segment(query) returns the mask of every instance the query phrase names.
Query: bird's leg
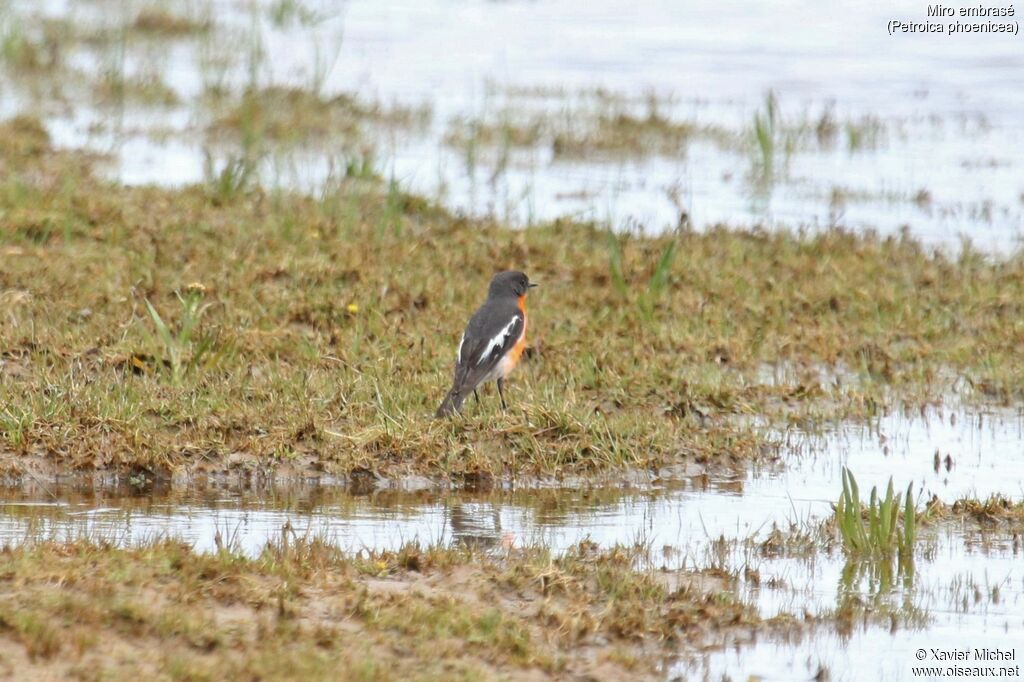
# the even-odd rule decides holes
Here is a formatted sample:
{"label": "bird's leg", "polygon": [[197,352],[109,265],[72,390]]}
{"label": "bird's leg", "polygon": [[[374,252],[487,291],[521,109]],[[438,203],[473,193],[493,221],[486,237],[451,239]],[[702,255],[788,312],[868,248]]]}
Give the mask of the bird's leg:
{"label": "bird's leg", "polygon": [[476,404],[479,405],[480,401],[478,393],[476,388],[473,389],[474,396],[476,400]]}
{"label": "bird's leg", "polygon": [[504,397],[503,392],[504,379],[498,379],[496,383],[500,398],[502,410],[507,412],[507,405]]}

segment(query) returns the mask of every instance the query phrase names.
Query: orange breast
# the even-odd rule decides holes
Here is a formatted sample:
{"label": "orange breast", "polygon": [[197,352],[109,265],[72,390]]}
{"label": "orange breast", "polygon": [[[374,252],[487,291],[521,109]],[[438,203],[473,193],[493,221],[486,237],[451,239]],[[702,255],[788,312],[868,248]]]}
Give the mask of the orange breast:
{"label": "orange breast", "polygon": [[518,300],[518,306],[523,314],[524,322],[524,326],[523,331],[518,340],[508,354],[509,359],[513,367],[518,363],[525,349],[526,345],[527,312],[525,302],[525,296],[520,296]]}

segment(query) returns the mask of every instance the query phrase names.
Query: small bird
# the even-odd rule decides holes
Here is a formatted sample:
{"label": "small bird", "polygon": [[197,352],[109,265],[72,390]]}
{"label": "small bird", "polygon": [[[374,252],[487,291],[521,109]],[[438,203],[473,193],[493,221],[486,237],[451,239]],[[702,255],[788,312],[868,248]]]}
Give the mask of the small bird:
{"label": "small bird", "polygon": [[471,318],[459,344],[452,387],[437,411],[436,417],[444,417],[460,411],[464,401],[471,392],[479,399],[476,390],[479,384],[495,379],[503,410],[507,408],[503,392],[504,380],[519,362],[526,345],[527,313],[525,303],[527,290],[536,286],[524,273],[517,271],[506,271],[496,274],[491,280],[487,299]]}

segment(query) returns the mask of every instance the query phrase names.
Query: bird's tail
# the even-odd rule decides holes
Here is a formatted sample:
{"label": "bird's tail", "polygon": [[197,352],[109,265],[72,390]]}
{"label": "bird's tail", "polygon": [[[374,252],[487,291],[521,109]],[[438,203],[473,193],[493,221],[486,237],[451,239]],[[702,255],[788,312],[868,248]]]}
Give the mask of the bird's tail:
{"label": "bird's tail", "polygon": [[435,415],[436,418],[441,418],[449,416],[460,411],[465,397],[458,389],[452,388],[448,393],[439,407]]}

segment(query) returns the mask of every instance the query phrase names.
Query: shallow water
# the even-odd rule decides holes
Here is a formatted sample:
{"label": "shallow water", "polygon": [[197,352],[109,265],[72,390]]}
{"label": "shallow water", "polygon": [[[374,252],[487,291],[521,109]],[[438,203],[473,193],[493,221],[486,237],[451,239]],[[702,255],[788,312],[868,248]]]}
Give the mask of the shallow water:
{"label": "shallow water", "polygon": [[[962,234],[984,248],[1005,252],[1015,246],[1024,226],[1024,183],[1020,181],[1024,128],[1024,57],[1014,36],[888,36],[884,26],[892,16],[920,20],[926,4],[909,0],[884,5],[847,0],[829,4],[742,1],[685,7],[673,0],[560,2],[449,2],[445,0],[352,0],[341,10],[333,2],[305,2],[321,18],[311,24],[271,22],[268,3],[210,2],[176,4],[177,8],[209,8],[219,25],[209,39],[129,43],[123,60],[126,73],[157,70],[184,101],[176,107],[108,109],[77,101],[74,107],[36,102],[59,144],[110,151],[116,160],[111,172],[125,182],[178,184],[202,180],[205,151],[220,159],[231,151],[210,142],[199,97],[208,82],[221,79],[239,89],[250,83],[308,85],[316,81],[326,95],[355,91],[367,99],[430,106],[433,120],[421,131],[383,131],[372,140],[380,172],[416,192],[438,197],[454,208],[523,223],[566,215],[655,231],[676,225],[682,209],[698,227],[720,222],[818,228],[839,224],[893,233],[904,227],[931,244],[957,245]],[[696,139],[681,154],[580,161],[556,159],[549,148],[470,155],[443,142],[454,120],[499,117],[505,109],[562,111],[575,95],[599,87],[634,101],[652,95],[664,103],[659,110],[675,119],[724,126],[747,141],[732,151]],[[771,89],[777,95],[783,123],[815,125],[828,110],[839,129],[837,142],[780,157],[773,182],[752,182],[751,171],[758,154],[751,122]],[[312,149],[279,149],[264,164],[264,182],[318,191],[334,167],[364,141],[328,140]],[[48,0],[46,15],[112,26],[132,20],[137,3],[76,3]],[[847,139],[845,123],[866,118],[882,128],[881,138],[859,145]],[[85,48],[74,53],[75,64],[94,73],[112,61],[108,51]],[[247,50],[258,44],[265,57],[254,70],[247,67]],[[510,91],[541,88],[548,96],[512,97]],[[37,4],[16,1],[13,6],[28,15]]]}
{"label": "shallow water", "polygon": [[447,543],[460,540],[495,545],[512,538],[521,543],[540,542],[560,550],[588,536],[602,545],[627,544],[639,539],[682,548],[698,547],[708,539],[762,537],[773,528],[827,517],[838,494],[842,466],[851,468],[864,492],[874,485],[884,488],[890,475],[899,491],[911,484],[919,501],[935,497],[948,503],[965,496],[985,498],[996,492],[1014,500],[1024,499],[1024,416],[1015,411],[966,412],[930,409],[911,415],[894,413],[869,426],[846,426],[827,436],[792,436],[783,456],[789,467],[762,467],[735,478],[700,477],[656,483],[640,488],[578,490],[570,489],[507,490],[483,493],[380,490],[362,496],[331,487],[291,488],[268,492],[208,489],[201,492],[134,494],[115,491],[79,493],[53,486],[34,486],[31,491],[7,492],[0,524],[0,542],[17,542],[31,526],[34,533],[96,533],[131,540],[167,531],[195,542],[200,549],[212,549],[215,533],[232,536],[247,552],[256,552],[288,522],[297,532],[323,533],[345,548],[394,548],[408,541]]}
{"label": "shallow water", "polygon": [[[980,668],[1007,666],[1016,667],[1003,673],[985,675],[989,679],[1012,679],[1020,676],[1022,618],[1015,614],[1005,614],[998,618],[961,618],[917,632],[902,630],[892,633],[886,628],[868,628],[845,638],[833,632],[825,632],[806,637],[799,644],[787,644],[765,640],[710,656],[699,664],[680,666],[672,673],[684,679],[720,680],[724,679],[777,681],[812,680],[824,670],[829,675],[818,679],[880,681],[922,679],[938,679],[939,675],[915,674],[913,669],[925,666],[947,668],[952,665]],[[965,661],[943,662],[930,654],[932,649],[967,652],[985,648],[1016,652],[1016,660],[1004,662]],[[918,662],[915,653],[923,648],[926,652],[925,658]],[[1018,601],[1016,608],[1019,615],[1021,605]]]}
{"label": "shallow water", "polygon": [[[917,647],[1011,646],[1024,636],[1024,577],[1019,530],[949,522],[921,529],[913,581],[850,574],[841,551],[766,551],[762,545],[774,528],[813,532],[838,494],[841,465],[850,466],[864,490],[892,478],[899,489],[912,482],[919,501],[933,495],[949,503],[964,495],[1024,498],[1024,419],[1018,411],[971,412],[933,409],[887,416],[870,427],[847,427],[825,437],[795,439],[787,447],[788,469],[761,468],[737,478],[698,477],[623,489],[544,489],[455,492],[380,490],[359,496],[338,488],[301,487],[273,490],[78,491],[40,484],[18,491],[6,491],[0,504],[0,542],[14,545],[29,538],[93,536],[128,545],[160,534],[182,537],[206,552],[223,543],[253,554],[282,534],[318,534],[350,550],[395,548],[408,541],[447,545],[464,543],[500,551],[511,545],[544,544],[558,551],[586,537],[601,545],[650,543],[655,567],[717,568],[740,574],[740,593],[767,617],[785,613],[824,617],[850,603],[872,604],[873,618],[863,623],[857,618],[846,632],[826,624],[787,640],[762,635],[753,642],[735,642],[722,651],[683,660],[669,673],[683,677],[790,679],[813,676],[823,666],[834,679],[907,679]],[[936,471],[936,450],[942,463]]]}

